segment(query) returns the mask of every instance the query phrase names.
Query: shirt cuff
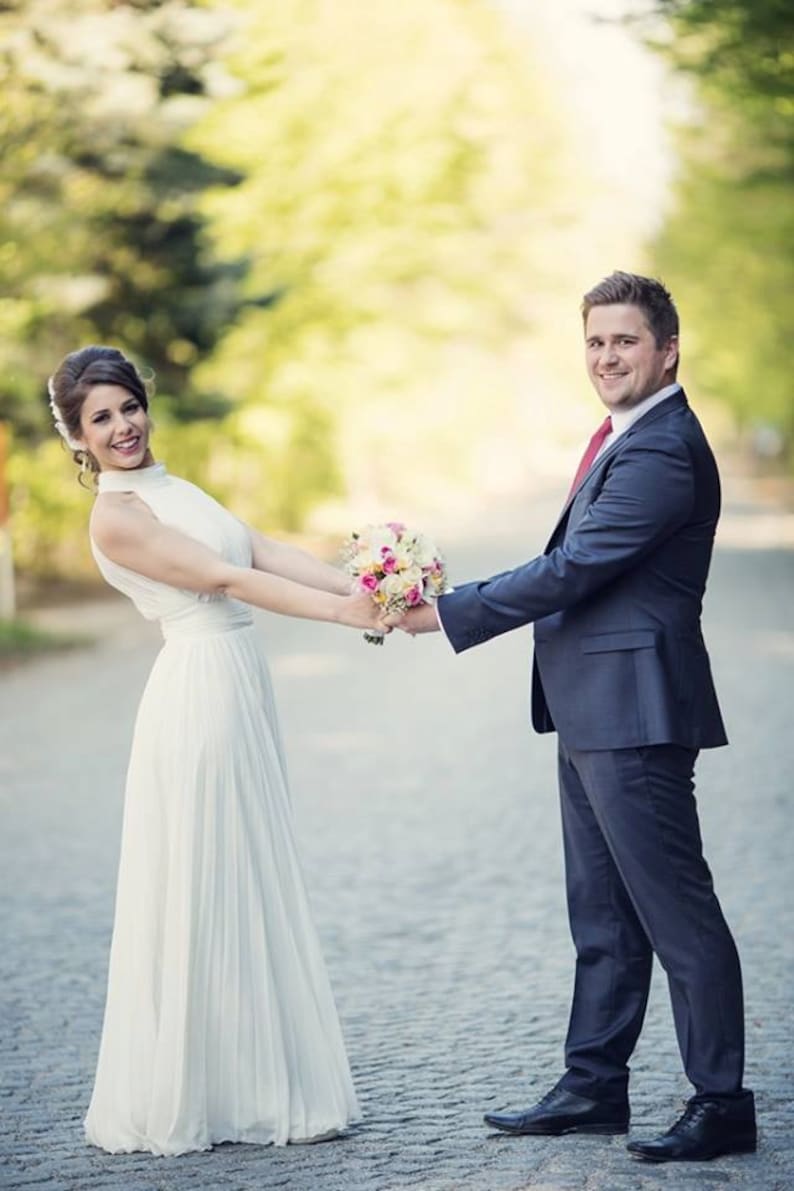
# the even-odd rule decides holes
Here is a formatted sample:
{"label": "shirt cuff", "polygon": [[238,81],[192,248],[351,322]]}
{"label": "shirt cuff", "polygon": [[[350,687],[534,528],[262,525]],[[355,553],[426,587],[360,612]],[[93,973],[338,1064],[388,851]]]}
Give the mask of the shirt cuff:
{"label": "shirt cuff", "polygon": [[[444,627],[442,619],[439,612],[439,598],[434,603],[434,608],[437,621],[441,632],[448,644],[452,647],[452,644]],[[450,588],[443,594],[448,594],[454,590],[454,588]]]}

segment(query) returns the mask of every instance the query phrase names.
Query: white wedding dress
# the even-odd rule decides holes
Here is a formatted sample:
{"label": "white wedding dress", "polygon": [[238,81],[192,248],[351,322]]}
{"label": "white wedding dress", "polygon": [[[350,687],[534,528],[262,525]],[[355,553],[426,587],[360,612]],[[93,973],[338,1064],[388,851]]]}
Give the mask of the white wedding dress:
{"label": "white wedding dress", "polygon": [[[333,1133],[358,1117],[358,1108],[335,1006],[307,899],[296,848],[283,755],[268,670],[248,606],[228,598],[199,596],[152,580],[113,563],[91,544],[105,580],[128,596],[146,618],[160,620],[165,640],[147,683],[137,717],[126,788],[119,874],[106,1006],[95,1084],[85,1123],[87,1141],[110,1152],[145,1150],[165,1156],[203,1149],[223,1141],[283,1144]],[[140,470],[101,473],[99,491],[135,492],[161,521],[210,547],[232,563],[251,565],[251,548],[246,528],[202,490],[155,465]]]}

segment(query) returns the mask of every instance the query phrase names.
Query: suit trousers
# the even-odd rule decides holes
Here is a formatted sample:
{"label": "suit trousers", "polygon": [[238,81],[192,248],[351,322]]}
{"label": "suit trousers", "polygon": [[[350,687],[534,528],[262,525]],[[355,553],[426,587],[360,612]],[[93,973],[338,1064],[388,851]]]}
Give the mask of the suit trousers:
{"label": "suit trousers", "polygon": [[621,1105],[627,1098],[629,1062],[644,1020],[654,951],[667,975],[677,1036],[684,1067],[698,1097],[732,1099],[742,1092],[744,1037],[742,982],[738,953],[713,888],[711,875],[703,854],[692,778],[697,751],[669,744],[604,751],[578,751],[559,744],[559,775],[569,920],[577,957],[574,989],[566,1047],[566,1072],[559,1084],[572,1092]]}

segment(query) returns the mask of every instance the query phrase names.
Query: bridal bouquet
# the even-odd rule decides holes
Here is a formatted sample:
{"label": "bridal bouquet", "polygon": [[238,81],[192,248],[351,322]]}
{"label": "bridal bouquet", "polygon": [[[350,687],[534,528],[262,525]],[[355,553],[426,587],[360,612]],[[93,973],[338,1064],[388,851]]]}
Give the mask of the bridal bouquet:
{"label": "bridal bouquet", "polygon": [[[387,613],[402,613],[414,606],[430,602],[445,592],[447,584],[445,566],[439,550],[424,534],[412,531],[398,521],[367,526],[351,535],[343,549],[345,569],[355,580],[359,590],[369,593],[374,601]],[[384,634],[369,630],[364,635],[366,641],[375,644],[383,644]]]}

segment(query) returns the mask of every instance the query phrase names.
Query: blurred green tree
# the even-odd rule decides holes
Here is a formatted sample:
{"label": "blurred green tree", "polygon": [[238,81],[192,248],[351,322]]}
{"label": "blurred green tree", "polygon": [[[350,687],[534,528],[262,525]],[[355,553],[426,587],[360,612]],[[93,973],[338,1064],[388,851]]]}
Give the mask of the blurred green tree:
{"label": "blurred green tree", "polygon": [[248,290],[279,296],[270,307],[243,312],[197,375],[210,388],[224,387],[237,404],[246,434],[259,442],[277,501],[271,512],[281,524],[294,525],[306,508],[294,502],[297,475],[310,501],[328,491],[334,472],[341,470],[349,491],[365,499],[406,486],[406,474],[439,474],[438,437],[443,426],[447,470],[465,469],[488,417],[498,418],[498,393],[473,391],[472,355],[501,343],[532,322],[543,287],[561,263],[543,256],[561,218],[552,206],[559,180],[561,128],[525,45],[516,46],[502,17],[481,0],[348,0],[332,5],[320,0],[264,5],[255,0],[224,0],[223,9],[237,16],[227,66],[238,82],[238,92],[214,105],[188,135],[187,144],[220,166],[244,176],[240,185],[210,193],[205,201],[217,250],[225,259],[249,258]]}
{"label": "blurred green tree", "polygon": [[102,0],[9,0],[0,7],[0,152],[0,416],[12,420],[18,437],[34,438],[47,427],[44,381],[63,353],[91,341],[118,343],[142,365],[155,370],[168,412],[181,419],[218,415],[229,408],[224,393],[198,390],[190,381],[196,359],[212,350],[221,329],[237,314],[242,261],[217,262],[206,243],[198,198],[209,185],[233,184],[238,176],[183,147],[180,136],[210,102],[218,70],[215,59],[224,24],[220,13],[186,0],[109,4]]}
{"label": "blurred green tree", "polygon": [[[0,8],[4,103],[0,124],[8,164],[0,188],[0,317],[3,408],[33,430],[47,372],[63,351],[93,338],[116,341],[154,369],[180,426],[158,412],[156,447],[176,470],[207,485],[247,519],[282,529],[298,529],[318,502],[345,490],[363,505],[466,479],[514,392],[493,382],[503,347],[535,324],[566,266],[560,251],[576,202],[571,173],[564,176],[561,122],[529,51],[485,0],[293,0],[267,5],[255,0],[168,0],[122,4],[96,0],[11,0]],[[17,557],[38,573],[88,566],[78,502],[55,491],[68,472],[56,447],[24,447],[18,437],[13,466]],[[202,415],[225,410],[217,424]]]}
{"label": "blurred green tree", "polygon": [[[667,44],[673,59],[680,68],[695,73],[706,87],[754,102],[766,99],[791,101],[794,70],[792,59],[792,41],[794,37],[794,16],[789,0],[658,0],[658,10],[671,22],[674,38]],[[778,114],[784,115],[787,107],[785,101]]]}
{"label": "blurred green tree", "polygon": [[660,0],[659,9],[669,20],[671,36],[660,44],[674,65],[695,79],[696,118],[680,134],[682,162],[675,203],[656,247],[657,266],[677,293],[686,325],[685,356],[701,386],[731,407],[742,429],[773,427],[781,434],[780,440],[794,459],[794,398],[789,380],[794,366],[794,340],[790,334],[794,307],[794,208],[791,201],[794,172],[794,13],[788,0]]}

